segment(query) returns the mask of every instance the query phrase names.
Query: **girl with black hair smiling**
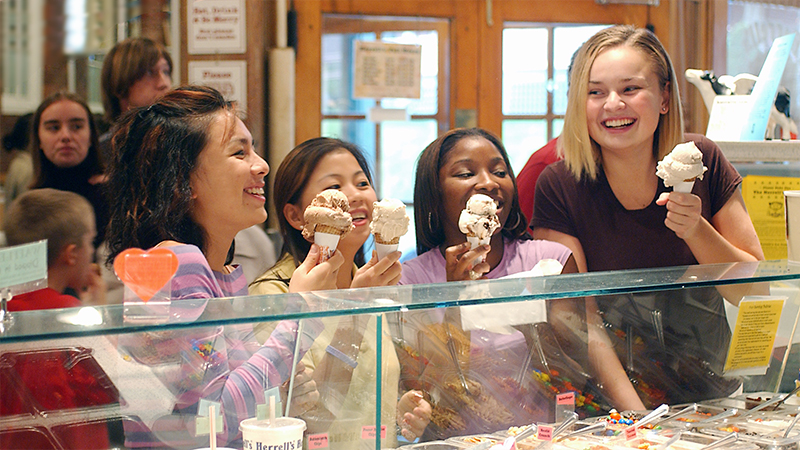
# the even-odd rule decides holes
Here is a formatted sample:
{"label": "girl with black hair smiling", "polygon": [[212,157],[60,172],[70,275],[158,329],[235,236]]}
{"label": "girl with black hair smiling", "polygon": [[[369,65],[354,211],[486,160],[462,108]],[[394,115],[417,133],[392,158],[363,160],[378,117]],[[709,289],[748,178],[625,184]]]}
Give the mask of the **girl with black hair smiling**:
{"label": "girl with black hair smiling", "polygon": [[[178,256],[178,269],[164,295],[171,299],[168,322],[188,322],[230,307],[227,302],[211,299],[247,295],[247,284],[241,267],[229,265],[236,232],[265,220],[264,178],[270,168],[256,152],[250,132],[236,113],[235,107],[213,88],[188,86],[171,91],[148,107],[130,111],[122,117],[113,139],[116,157],[109,173],[108,187],[115,197],[108,230],[109,262],[128,248],[168,248]],[[306,320],[302,337],[297,335],[297,321],[282,321],[262,346],[257,344],[250,325],[198,328],[156,337],[168,341],[161,348],[182,349],[180,379],[171,378],[161,370],[164,383],[176,397],[175,411],[180,416],[196,414],[201,400],[220,402],[225,424],[223,439],[233,442],[239,435],[239,421],[255,415],[256,405],[265,403],[264,391],[288,380],[295,345],[301,345],[301,356],[322,329],[319,320]],[[318,246],[312,246],[307,259],[301,264],[288,288],[293,293],[331,287],[342,257],[317,264]],[[297,409],[318,399],[314,383],[299,364],[292,405]],[[127,342],[134,350],[147,346],[148,342]],[[152,425],[157,434],[159,421]]]}
{"label": "girl with black hair smiling", "polygon": [[[417,257],[404,263],[400,284],[432,283],[472,279],[476,277],[495,278],[530,270],[542,259],[555,259],[563,266],[562,273],[577,272],[577,267],[569,249],[560,244],[544,241],[532,241],[527,231],[527,223],[520,209],[515,180],[505,148],[495,136],[479,128],[451,130],[432,142],[421,154],[418,161],[414,196]],[[490,244],[471,249],[463,233],[459,228],[459,217],[469,198],[475,194],[486,194],[498,204],[497,212],[501,226],[491,237]]]}
{"label": "girl with black hair smiling", "polygon": [[[299,261],[308,260],[310,244],[302,235],[305,209],[316,195],[326,189],[338,189],[347,196],[355,229],[341,238],[334,255],[342,257],[345,261],[336,278],[336,289],[396,285],[401,273],[400,252],[393,252],[379,260],[375,251],[365,264],[363,245],[369,237],[373,203],[377,200],[368,163],[361,150],[353,144],[334,138],[315,138],[301,143],[285,157],[275,175],[274,200],[284,244],[284,253],[279,262],[251,284],[250,294],[272,294],[286,292],[297,275]],[[373,424],[375,419],[375,400],[374,396],[376,379],[373,369],[377,358],[375,336],[378,322],[369,316],[324,319],[326,329],[304,359],[306,366],[313,369],[313,376],[320,391],[320,402],[313,414],[306,417],[310,432],[325,422],[334,431],[354,419],[363,425]],[[383,318],[383,392],[381,410],[382,422],[390,423],[396,420],[399,428],[389,427],[381,446],[395,447],[397,430],[410,441],[421,435],[430,418],[430,405],[415,391],[404,392],[399,398],[388,394],[399,386],[399,365],[385,318]]]}

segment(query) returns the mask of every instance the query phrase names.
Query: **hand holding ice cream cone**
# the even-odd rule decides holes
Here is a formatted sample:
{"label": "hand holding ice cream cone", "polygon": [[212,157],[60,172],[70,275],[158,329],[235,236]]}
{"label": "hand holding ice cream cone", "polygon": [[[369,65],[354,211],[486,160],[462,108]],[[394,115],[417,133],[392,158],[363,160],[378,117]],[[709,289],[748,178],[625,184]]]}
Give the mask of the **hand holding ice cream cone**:
{"label": "hand holding ice cream cone", "polygon": [[[468,199],[466,206],[459,218],[459,229],[465,234],[470,245],[471,250],[483,245],[488,245],[494,232],[501,226],[497,213],[497,205],[491,197],[483,194],[475,194]],[[484,257],[475,263],[483,262]]]}
{"label": "hand holding ice cream cone", "polygon": [[386,199],[373,203],[372,220],[370,224],[370,228],[375,240],[376,250],[378,255],[378,259],[382,259],[386,255],[397,250],[400,237],[406,234],[408,230],[409,220],[404,202],[394,199]]}
{"label": "hand holding ice cream cone", "polygon": [[302,233],[306,240],[313,242],[320,246],[321,250],[320,262],[324,261],[334,253],[340,239],[354,228],[349,211],[349,203],[347,197],[340,191],[333,189],[329,189],[321,192],[314,198],[304,212],[304,225]]}
{"label": "hand holding ice cream cone", "polygon": [[696,178],[697,179],[703,180],[703,174],[707,171],[707,167],[703,166],[702,159],[702,152],[698,149],[694,143],[690,141],[682,144],[678,144],[663,160],[657,163],[657,168],[656,175],[663,179],[664,185],[667,187],[673,186],[673,192],[691,193]]}

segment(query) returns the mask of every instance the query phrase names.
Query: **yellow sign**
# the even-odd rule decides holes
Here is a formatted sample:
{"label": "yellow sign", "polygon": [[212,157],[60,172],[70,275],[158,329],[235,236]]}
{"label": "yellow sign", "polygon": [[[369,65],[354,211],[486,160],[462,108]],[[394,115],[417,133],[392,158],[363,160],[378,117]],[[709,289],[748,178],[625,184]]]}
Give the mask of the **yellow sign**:
{"label": "yellow sign", "polygon": [[787,259],[786,233],[785,228],[783,190],[800,190],[800,178],[764,176],[749,175],[744,178],[742,185],[742,192],[747,209],[760,241],[766,260]]}
{"label": "yellow sign", "polygon": [[741,375],[765,373],[769,363],[780,320],[785,297],[776,297],[757,296],[753,297],[746,297],[740,302],[738,315],[726,361],[724,371],[727,375],[733,373]]}

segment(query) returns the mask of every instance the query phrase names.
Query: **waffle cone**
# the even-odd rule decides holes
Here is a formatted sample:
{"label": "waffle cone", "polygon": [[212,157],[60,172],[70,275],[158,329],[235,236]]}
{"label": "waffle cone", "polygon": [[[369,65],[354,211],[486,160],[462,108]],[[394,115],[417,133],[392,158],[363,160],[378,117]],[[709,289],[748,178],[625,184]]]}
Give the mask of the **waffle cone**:
{"label": "waffle cone", "polygon": [[394,238],[394,239],[389,240],[385,240],[380,234],[375,233],[373,235],[377,243],[387,245],[398,245],[400,237],[399,236]]}
{"label": "waffle cone", "polygon": [[325,233],[340,236],[344,235],[344,230],[328,225],[317,224],[314,229],[315,233]]}

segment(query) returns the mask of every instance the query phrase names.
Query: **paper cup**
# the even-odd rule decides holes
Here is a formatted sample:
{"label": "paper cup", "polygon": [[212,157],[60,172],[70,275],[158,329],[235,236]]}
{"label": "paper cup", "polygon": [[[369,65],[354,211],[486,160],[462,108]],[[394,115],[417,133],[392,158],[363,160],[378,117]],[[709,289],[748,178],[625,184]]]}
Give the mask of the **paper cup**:
{"label": "paper cup", "polygon": [[332,256],[336,249],[341,235],[337,235],[328,233],[316,232],[314,236],[315,243],[320,246],[321,255],[320,262],[326,261],[328,259]]}
{"label": "paper cup", "polygon": [[306,423],[302,419],[287,417],[277,417],[274,421],[266,420],[259,420],[255,418],[246,419],[240,423],[240,427],[243,437],[243,449],[248,450],[264,449],[275,450],[301,450],[303,446],[303,435],[306,428]]}
{"label": "paper cup", "polygon": [[785,207],[785,223],[786,231],[787,253],[788,260],[792,262],[796,262],[800,263],[800,191],[784,191]]}
{"label": "paper cup", "polygon": [[375,246],[377,254],[379,260],[388,254],[398,250],[399,244],[383,244],[375,242]]}
{"label": "paper cup", "polygon": [[694,181],[683,181],[675,184],[673,188],[674,193],[675,192],[686,193],[691,193],[694,183]]}

